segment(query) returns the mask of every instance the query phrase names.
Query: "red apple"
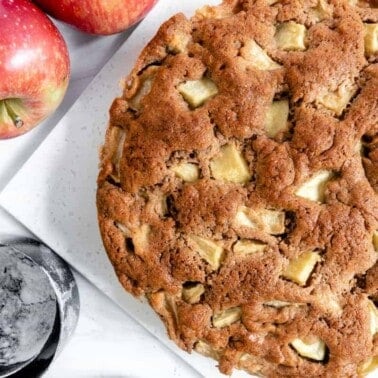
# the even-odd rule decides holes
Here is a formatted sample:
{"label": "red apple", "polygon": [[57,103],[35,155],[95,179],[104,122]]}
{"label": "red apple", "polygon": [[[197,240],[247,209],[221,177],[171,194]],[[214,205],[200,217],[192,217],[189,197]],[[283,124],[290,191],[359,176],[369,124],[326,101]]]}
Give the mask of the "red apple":
{"label": "red apple", "polygon": [[156,0],[34,0],[35,3],[52,16],[76,27],[85,32],[102,35],[114,34],[125,30],[130,26],[140,20],[153,6]]}
{"label": "red apple", "polygon": [[0,0],[0,139],[15,137],[29,131],[54,111],[60,103],[63,98],[67,88],[69,79],[70,67],[68,52],[65,42],[57,29],[47,16],[28,0]]}

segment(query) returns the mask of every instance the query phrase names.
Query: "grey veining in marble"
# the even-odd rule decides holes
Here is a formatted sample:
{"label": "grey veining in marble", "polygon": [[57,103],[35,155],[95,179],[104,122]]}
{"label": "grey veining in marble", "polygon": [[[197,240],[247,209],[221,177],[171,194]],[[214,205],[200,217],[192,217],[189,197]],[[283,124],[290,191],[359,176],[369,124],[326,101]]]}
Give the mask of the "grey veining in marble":
{"label": "grey veining in marble", "polygon": [[55,321],[57,304],[55,294],[46,275],[40,266],[24,255],[4,245],[0,250],[0,366],[8,366],[27,361],[38,355],[44,346],[52,330]]}

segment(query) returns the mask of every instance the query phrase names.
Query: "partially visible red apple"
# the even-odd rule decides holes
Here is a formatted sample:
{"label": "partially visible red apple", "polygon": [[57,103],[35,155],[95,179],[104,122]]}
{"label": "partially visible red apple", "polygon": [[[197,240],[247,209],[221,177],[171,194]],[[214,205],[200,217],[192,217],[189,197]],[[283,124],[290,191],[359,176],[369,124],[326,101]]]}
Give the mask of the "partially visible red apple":
{"label": "partially visible red apple", "polygon": [[38,5],[46,12],[57,19],[61,20],[74,26],[85,32],[94,34],[105,35],[117,33],[125,30],[133,24],[140,20],[153,6],[156,0],[33,0]]}
{"label": "partially visible red apple", "polygon": [[0,0],[0,139],[15,137],[29,131],[54,111],[61,102],[68,86],[70,67],[68,51],[65,42],[57,29],[47,16],[28,0]]}

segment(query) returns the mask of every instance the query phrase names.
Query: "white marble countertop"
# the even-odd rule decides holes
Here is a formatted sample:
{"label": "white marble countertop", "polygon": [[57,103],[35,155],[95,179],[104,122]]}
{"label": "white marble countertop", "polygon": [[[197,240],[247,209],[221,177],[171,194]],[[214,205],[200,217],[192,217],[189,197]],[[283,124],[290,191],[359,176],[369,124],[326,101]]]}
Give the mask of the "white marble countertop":
{"label": "white marble countertop", "polygon": [[[78,326],[72,339],[45,376],[49,378],[68,377],[162,377],[166,378],[173,377],[187,378],[199,376],[196,372],[128,316],[84,278],[75,272],[81,297],[81,311]],[[49,133],[59,120],[68,110],[96,74],[122,43],[126,40],[128,33],[107,37],[96,37],[87,35],[56,22],[67,42],[71,58],[71,82],[64,101],[56,113],[30,133],[12,140],[0,141],[0,192],[7,183]],[[25,228],[0,208],[0,231],[2,235],[31,236]]]}

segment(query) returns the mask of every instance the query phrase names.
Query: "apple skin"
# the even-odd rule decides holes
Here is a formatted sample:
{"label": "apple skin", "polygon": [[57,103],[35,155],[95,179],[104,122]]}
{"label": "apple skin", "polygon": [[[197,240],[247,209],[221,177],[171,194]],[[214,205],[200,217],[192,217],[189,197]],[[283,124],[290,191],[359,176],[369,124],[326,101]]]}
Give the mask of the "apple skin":
{"label": "apple skin", "polygon": [[56,27],[44,13],[28,0],[0,0],[0,135],[0,139],[11,138],[25,133],[33,128],[49,115],[54,112],[64,97],[68,84],[70,72],[70,63],[66,43]]}
{"label": "apple skin", "polygon": [[34,0],[34,2],[50,15],[57,19],[72,25],[85,32],[100,35],[107,35],[117,33],[123,31],[141,19],[150,10],[157,0]]}

